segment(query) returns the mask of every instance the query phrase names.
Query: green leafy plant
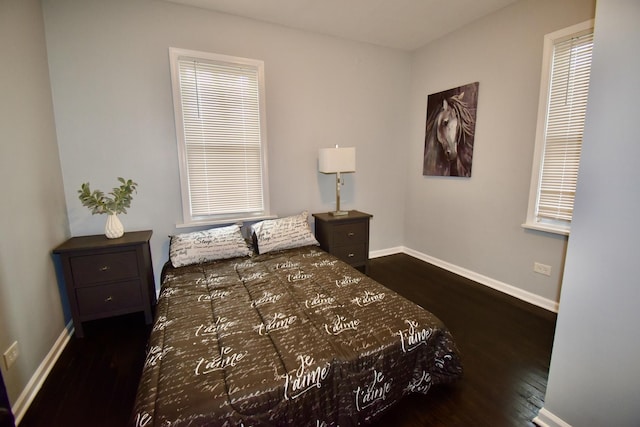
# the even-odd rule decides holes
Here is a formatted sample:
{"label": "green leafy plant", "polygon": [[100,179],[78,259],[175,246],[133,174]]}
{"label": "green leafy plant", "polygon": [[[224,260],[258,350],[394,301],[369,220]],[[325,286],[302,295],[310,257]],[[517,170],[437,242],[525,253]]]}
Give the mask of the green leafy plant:
{"label": "green leafy plant", "polygon": [[78,191],[80,200],[84,206],[90,209],[92,214],[126,214],[126,209],[130,207],[133,192],[136,192],[138,184],[130,179],[128,180],[118,177],[118,181],[122,184],[118,187],[114,187],[112,192],[108,193],[111,196],[106,196],[102,191],[98,190],[91,191],[89,182],[83,183]]}

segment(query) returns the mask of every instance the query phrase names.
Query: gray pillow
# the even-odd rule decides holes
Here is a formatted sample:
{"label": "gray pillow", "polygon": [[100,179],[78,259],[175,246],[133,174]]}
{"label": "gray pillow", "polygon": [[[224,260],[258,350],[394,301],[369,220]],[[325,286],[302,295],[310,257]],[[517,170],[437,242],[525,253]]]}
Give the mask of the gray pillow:
{"label": "gray pillow", "polygon": [[319,245],[319,244],[312,232],[307,220],[308,215],[307,210],[298,215],[270,220],[266,220],[253,224],[251,228],[254,240],[257,244],[257,249],[258,253],[263,254],[273,251],[311,245]]}
{"label": "gray pillow", "polygon": [[222,227],[201,231],[189,233],[185,233],[172,236],[170,242],[170,260],[173,267],[179,267],[188,265],[201,263],[214,260],[238,257],[249,256],[252,252],[241,234],[239,225],[234,225]]}

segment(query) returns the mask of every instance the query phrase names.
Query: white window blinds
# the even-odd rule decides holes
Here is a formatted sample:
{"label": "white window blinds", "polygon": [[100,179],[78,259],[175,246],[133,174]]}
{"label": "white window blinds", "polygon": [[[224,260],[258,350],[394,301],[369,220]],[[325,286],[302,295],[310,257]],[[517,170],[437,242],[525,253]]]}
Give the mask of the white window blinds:
{"label": "white window blinds", "polygon": [[591,29],[585,34],[581,34],[555,43],[554,47],[545,135],[544,153],[540,180],[537,213],[538,219],[547,219],[570,222],[572,217],[579,165],[587,103],[593,41],[593,33]]}
{"label": "white window blinds", "polygon": [[527,217],[523,227],[565,235],[569,235],[572,218],[587,104],[593,42],[593,19],[546,35],[544,39],[543,59],[538,110],[538,118]]}
{"label": "white window blinds", "polygon": [[178,85],[179,91],[174,86],[174,97],[179,97],[179,105],[175,105],[181,161],[181,174],[185,222],[197,222],[209,219],[244,218],[265,214],[265,148],[263,131],[262,62],[209,54],[195,55],[172,49],[172,69],[178,75],[174,77],[174,85]]}

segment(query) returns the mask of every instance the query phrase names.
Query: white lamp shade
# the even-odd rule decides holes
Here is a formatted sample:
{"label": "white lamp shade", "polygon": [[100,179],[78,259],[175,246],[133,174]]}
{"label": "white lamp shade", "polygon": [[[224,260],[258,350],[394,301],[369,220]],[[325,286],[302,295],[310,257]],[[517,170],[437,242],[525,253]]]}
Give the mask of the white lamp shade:
{"label": "white lamp shade", "polygon": [[355,147],[339,147],[334,148],[324,148],[319,150],[319,171],[323,173],[355,172]]}

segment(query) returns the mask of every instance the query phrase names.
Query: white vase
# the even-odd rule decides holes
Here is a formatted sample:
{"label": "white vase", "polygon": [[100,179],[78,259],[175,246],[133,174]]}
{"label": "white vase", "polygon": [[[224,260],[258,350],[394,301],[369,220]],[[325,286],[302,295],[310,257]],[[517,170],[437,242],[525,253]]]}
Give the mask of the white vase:
{"label": "white vase", "polygon": [[122,237],[124,233],[124,229],[123,225],[116,214],[108,214],[106,223],[105,228],[105,236],[110,239]]}

